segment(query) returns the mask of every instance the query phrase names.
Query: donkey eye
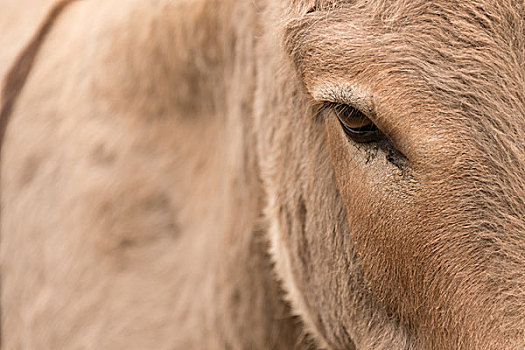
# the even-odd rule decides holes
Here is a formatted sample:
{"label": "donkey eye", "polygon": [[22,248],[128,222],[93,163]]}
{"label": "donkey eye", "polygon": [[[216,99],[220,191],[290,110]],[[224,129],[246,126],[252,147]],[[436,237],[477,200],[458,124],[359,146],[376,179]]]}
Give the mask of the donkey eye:
{"label": "donkey eye", "polygon": [[383,138],[383,135],[374,123],[360,111],[353,107],[345,104],[335,103],[330,103],[330,107],[334,112],[347,136],[354,141],[360,143],[365,143],[377,141]]}

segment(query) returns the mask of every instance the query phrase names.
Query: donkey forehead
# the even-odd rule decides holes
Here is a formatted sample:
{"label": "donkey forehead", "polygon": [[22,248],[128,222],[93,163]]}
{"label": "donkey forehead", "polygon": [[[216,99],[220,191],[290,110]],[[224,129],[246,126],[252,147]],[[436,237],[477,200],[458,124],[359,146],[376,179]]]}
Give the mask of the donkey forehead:
{"label": "donkey forehead", "polygon": [[[303,13],[295,12],[284,24],[284,46],[292,58],[310,93],[321,90],[326,86],[357,84],[359,88],[384,99],[378,105],[386,105],[398,115],[420,116],[453,111],[455,118],[506,118],[524,115],[523,92],[525,88],[524,68],[525,26],[525,5],[518,1],[441,2],[427,1],[292,1],[294,9],[302,9]],[[410,103],[423,100],[426,104]]]}
{"label": "donkey forehead", "polygon": [[524,22],[525,4],[508,2],[503,5],[495,1],[470,3],[419,1],[408,2],[402,1],[353,1],[319,0],[317,1],[299,1],[303,6],[293,6],[301,12],[285,21],[285,42],[290,53],[295,53],[294,57],[299,65],[313,61],[320,64],[316,67],[305,67],[323,69],[335,74],[341,69],[348,69],[343,63],[354,63],[351,59],[363,61],[372,56],[376,64],[385,63],[380,59],[387,60],[392,65],[409,65],[414,62],[406,58],[418,58],[422,62],[431,63],[454,70],[467,62],[472,67],[493,62],[500,62],[503,74],[513,69],[522,71],[525,30]]}

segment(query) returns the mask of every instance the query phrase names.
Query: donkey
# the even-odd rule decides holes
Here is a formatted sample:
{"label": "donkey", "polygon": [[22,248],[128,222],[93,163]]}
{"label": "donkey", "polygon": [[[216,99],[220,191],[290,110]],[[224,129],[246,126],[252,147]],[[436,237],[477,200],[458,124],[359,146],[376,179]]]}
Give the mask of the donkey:
{"label": "donkey", "polygon": [[[163,0],[93,1],[63,0],[49,6],[48,15],[5,72],[1,114],[1,332],[4,349],[524,349],[525,343],[525,3],[521,0],[440,1],[416,0]],[[3,39],[11,53],[20,43]],[[43,9],[44,0],[26,0]]]}

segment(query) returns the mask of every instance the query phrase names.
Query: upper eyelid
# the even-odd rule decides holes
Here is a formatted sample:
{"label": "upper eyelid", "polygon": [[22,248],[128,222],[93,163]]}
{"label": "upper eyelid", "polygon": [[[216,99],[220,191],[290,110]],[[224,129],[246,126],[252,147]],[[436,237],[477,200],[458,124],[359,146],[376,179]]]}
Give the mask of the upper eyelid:
{"label": "upper eyelid", "polygon": [[329,102],[349,105],[359,110],[368,117],[375,117],[375,111],[372,96],[363,89],[357,86],[346,83],[332,84],[326,83],[321,86],[316,87],[312,89],[309,89],[313,99],[319,102]]}

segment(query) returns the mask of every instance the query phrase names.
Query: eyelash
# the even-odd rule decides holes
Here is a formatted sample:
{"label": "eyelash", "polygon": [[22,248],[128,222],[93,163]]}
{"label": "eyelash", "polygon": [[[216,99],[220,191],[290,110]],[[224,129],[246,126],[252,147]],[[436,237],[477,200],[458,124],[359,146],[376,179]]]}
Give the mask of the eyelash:
{"label": "eyelash", "polygon": [[357,109],[349,105],[340,103],[326,102],[322,109],[324,109],[332,111],[338,119],[342,127],[348,138],[357,143],[367,143],[380,141],[386,137],[384,135],[379,129],[369,118]]}

